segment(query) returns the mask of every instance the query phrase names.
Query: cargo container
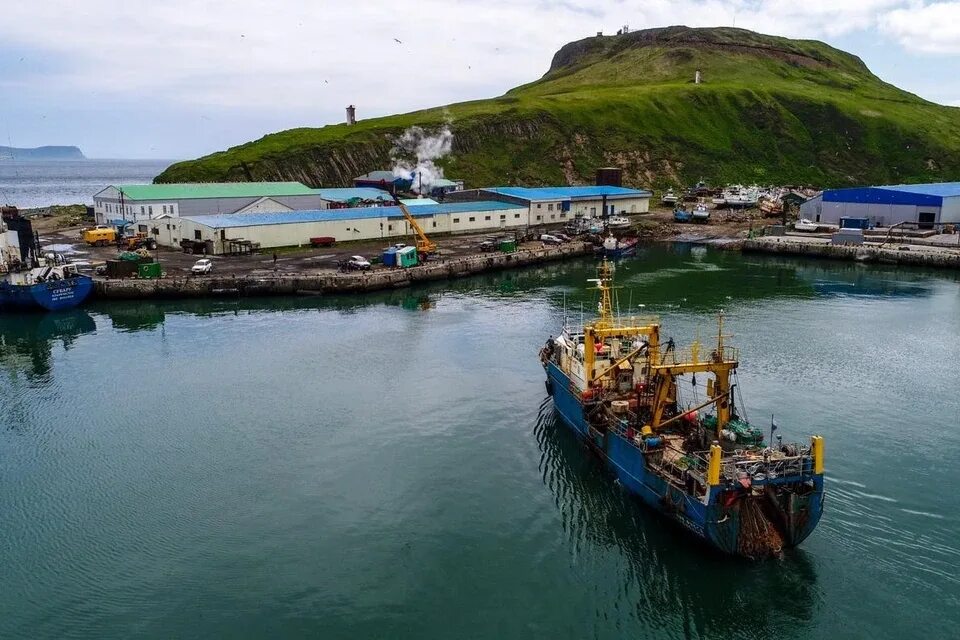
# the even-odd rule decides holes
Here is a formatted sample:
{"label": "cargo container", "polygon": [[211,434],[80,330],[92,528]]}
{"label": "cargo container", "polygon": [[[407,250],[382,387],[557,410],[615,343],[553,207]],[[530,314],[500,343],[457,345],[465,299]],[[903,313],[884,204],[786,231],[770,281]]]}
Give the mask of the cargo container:
{"label": "cargo container", "polygon": [[396,266],[403,268],[408,268],[418,264],[418,255],[415,247],[405,247],[396,251]]}
{"label": "cargo container", "polygon": [[499,251],[505,253],[512,253],[516,251],[516,241],[512,239],[504,239],[499,242]]}
{"label": "cargo container", "polygon": [[393,267],[397,266],[397,249],[394,247],[389,247],[383,251],[382,256],[382,261],[383,265],[389,267]]}
{"label": "cargo container", "polygon": [[144,279],[149,279],[160,278],[162,275],[162,271],[160,263],[154,262],[145,262],[138,265],[138,277]]}

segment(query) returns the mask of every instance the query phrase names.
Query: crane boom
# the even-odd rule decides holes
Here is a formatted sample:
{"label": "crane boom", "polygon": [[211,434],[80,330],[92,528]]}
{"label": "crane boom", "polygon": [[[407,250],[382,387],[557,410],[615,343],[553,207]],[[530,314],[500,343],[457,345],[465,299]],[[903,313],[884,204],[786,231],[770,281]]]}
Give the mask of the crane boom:
{"label": "crane boom", "polygon": [[408,209],[402,202],[398,202],[399,207],[403,213],[404,217],[417,236],[416,244],[417,252],[425,257],[436,252],[437,248],[436,244],[430,240]]}

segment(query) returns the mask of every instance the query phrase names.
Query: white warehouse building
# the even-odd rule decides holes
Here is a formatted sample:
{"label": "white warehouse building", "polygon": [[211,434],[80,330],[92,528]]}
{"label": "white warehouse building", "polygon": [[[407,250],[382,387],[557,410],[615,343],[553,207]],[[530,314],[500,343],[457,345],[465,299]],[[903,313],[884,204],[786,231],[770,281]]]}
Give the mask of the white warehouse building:
{"label": "white warehouse building", "polygon": [[[203,242],[213,254],[231,253],[241,243],[258,244],[262,249],[309,244],[311,238],[330,237],[339,242],[345,241],[395,238],[412,235],[413,231],[398,206],[347,208],[261,213],[185,216],[175,219],[152,221],[151,232],[160,244],[178,248],[182,241]],[[411,214],[426,233],[466,233],[487,230],[495,231],[523,228],[530,224],[528,208],[517,204],[495,201],[481,201],[422,205],[410,208]]]}
{"label": "white warehouse building", "polygon": [[393,197],[385,191],[371,188],[347,188],[313,189],[298,182],[234,182],[228,183],[110,185],[93,195],[96,223],[118,225],[132,223],[139,224],[141,231],[146,231],[148,222],[173,217],[224,214],[278,212],[297,210],[314,210],[350,206],[371,206],[394,203]]}
{"label": "white warehouse building", "polygon": [[479,189],[475,192],[479,198],[497,200],[514,203],[528,208],[531,218],[531,224],[558,224],[577,217],[586,218],[595,218],[607,215],[626,215],[648,213],[652,193],[648,191],[615,186],[597,185],[595,186],[569,186],[532,188],[520,187],[496,187]]}

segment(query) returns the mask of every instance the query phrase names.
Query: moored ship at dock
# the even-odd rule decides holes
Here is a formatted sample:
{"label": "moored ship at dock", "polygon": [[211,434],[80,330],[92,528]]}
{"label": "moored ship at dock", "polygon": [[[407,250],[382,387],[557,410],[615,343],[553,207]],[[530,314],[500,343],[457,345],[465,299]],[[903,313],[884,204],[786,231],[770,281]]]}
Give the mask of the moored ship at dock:
{"label": "moored ship at dock", "polygon": [[[685,350],[678,349],[672,339],[663,342],[658,319],[615,316],[611,288],[612,266],[604,259],[595,282],[600,293],[599,318],[577,330],[565,327],[559,337],[549,339],[540,354],[556,411],[564,423],[602,459],[624,487],[652,507],[724,553],[753,558],[769,556],[798,545],[817,527],[823,506],[823,439],[813,435],[809,444],[765,444],[762,431],[742,417],[735,396],[739,352],[724,342],[721,316],[716,345],[703,355],[698,341]],[[693,383],[681,390],[680,379],[690,375]],[[696,384],[697,373],[706,381],[705,386]]]}

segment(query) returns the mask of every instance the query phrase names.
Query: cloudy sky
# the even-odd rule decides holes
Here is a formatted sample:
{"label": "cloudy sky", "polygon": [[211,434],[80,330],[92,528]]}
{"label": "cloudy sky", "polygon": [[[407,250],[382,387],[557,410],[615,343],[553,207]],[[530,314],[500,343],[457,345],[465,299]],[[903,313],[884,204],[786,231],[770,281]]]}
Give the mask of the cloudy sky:
{"label": "cloudy sky", "polygon": [[495,95],[543,75],[555,50],[565,43],[628,24],[631,29],[678,24],[693,26],[737,26],[778,35],[820,39],[860,56],[879,77],[936,102],[960,106],[960,1],[938,0],[498,0],[422,0],[406,3],[393,1],[215,0],[35,0],[4,3],[0,23],[0,144],[26,147],[47,144],[77,144],[91,157],[190,158],[253,139],[269,132],[299,126],[316,126],[343,121],[343,106],[354,102],[363,118]]}

